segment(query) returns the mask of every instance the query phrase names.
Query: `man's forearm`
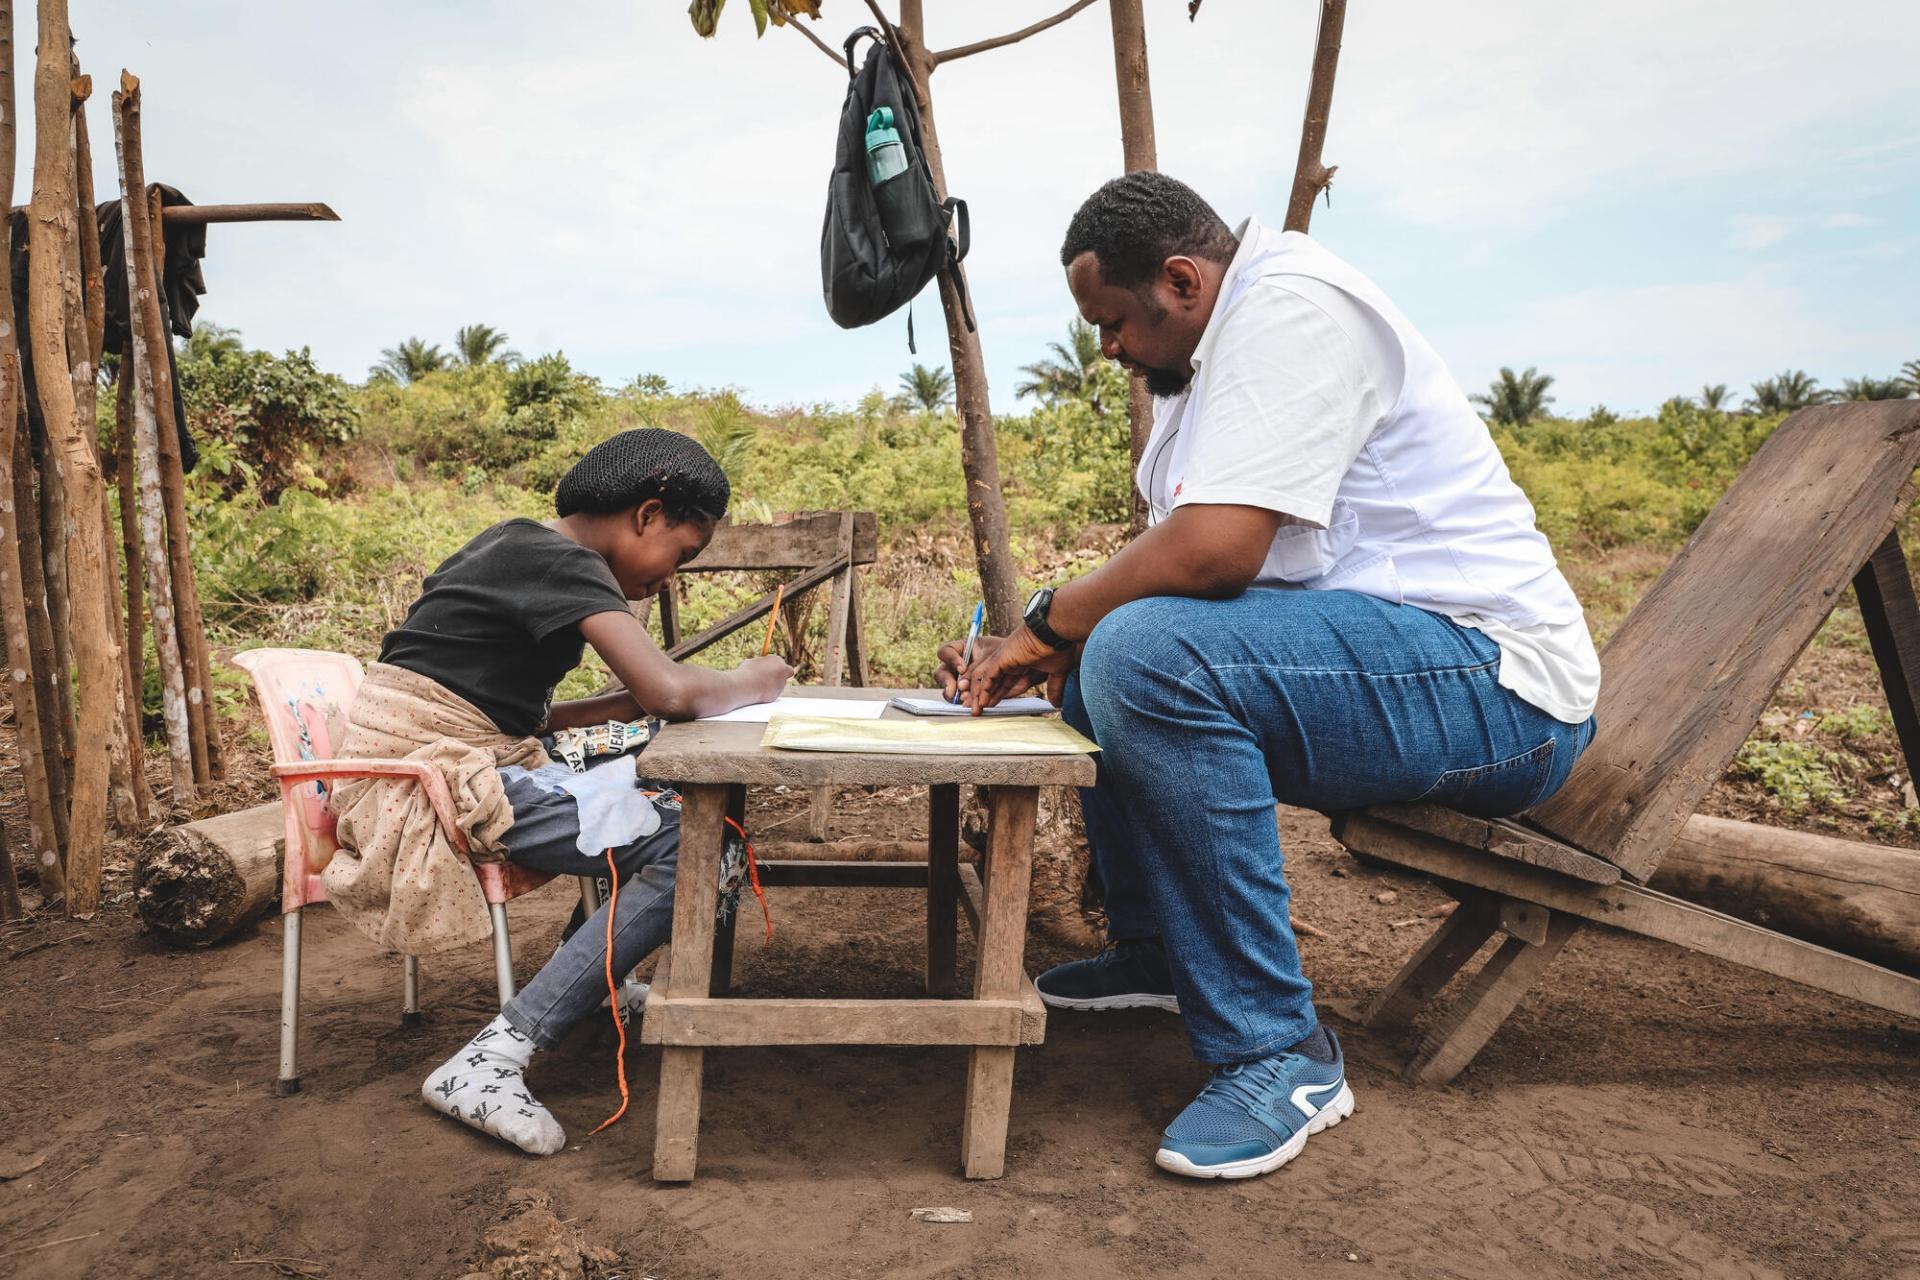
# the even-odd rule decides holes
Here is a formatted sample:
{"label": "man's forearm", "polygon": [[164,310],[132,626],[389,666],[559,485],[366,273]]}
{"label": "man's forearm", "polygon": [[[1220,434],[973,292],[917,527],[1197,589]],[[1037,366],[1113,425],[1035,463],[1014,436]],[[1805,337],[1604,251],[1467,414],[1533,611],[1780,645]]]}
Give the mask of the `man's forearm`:
{"label": "man's forearm", "polygon": [[1226,600],[1241,593],[1259,572],[1280,521],[1279,514],[1255,508],[1232,506],[1190,506],[1177,509],[1169,519],[1143,533],[1100,568],[1056,590],[1048,622],[1064,638],[1083,641],[1106,614],[1133,600],[1166,595]]}

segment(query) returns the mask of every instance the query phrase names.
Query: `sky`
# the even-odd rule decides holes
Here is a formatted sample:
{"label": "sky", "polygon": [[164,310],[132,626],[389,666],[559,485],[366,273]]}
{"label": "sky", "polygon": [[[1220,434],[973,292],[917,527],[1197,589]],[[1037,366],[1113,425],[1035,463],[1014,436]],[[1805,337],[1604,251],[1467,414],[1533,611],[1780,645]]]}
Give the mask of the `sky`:
{"label": "sky", "polygon": [[[764,408],[853,402],[875,386],[891,391],[910,362],[904,313],[856,331],[833,326],[821,300],[817,247],[845,74],[791,30],[755,38],[746,0],[733,0],[711,42],[694,36],[679,0],[526,0],[71,2],[80,58],[98,86],[89,110],[101,198],[116,191],[108,95],[124,66],[143,81],[146,173],[202,203],[324,199],[343,222],[212,227],[202,315],[273,351],[309,346],[320,365],[354,380],[406,336],[446,343],[463,323],[494,324],[527,356],[558,350],[611,385],[654,372],[681,388],[731,387]],[[1620,0],[1597,6],[1514,0],[1355,0],[1348,19],[1324,157],[1340,171],[1312,232],[1391,295],[1472,391],[1506,365],[1553,374],[1556,412],[1649,411],[1669,396],[1803,367],[1827,386],[1920,359],[1920,7],[1909,0]],[[1109,22],[1099,4],[1029,41],[942,66],[931,85],[950,186],[972,209],[970,273],[996,412],[1014,412],[1019,367],[1043,357],[1074,314],[1055,255],[1071,212],[1121,164]],[[1160,168],[1194,185],[1227,218],[1281,222],[1293,171],[1318,7],[1312,0],[1208,0],[1190,24],[1184,0],[1145,0]],[[930,43],[947,48],[1027,25],[1065,0],[927,0]],[[936,290],[915,305],[922,363],[946,362]],[[816,31],[832,46],[867,16],[864,4],[826,0]],[[17,42],[21,117],[31,121],[30,5]],[[32,136],[23,128],[16,202],[28,197]]]}

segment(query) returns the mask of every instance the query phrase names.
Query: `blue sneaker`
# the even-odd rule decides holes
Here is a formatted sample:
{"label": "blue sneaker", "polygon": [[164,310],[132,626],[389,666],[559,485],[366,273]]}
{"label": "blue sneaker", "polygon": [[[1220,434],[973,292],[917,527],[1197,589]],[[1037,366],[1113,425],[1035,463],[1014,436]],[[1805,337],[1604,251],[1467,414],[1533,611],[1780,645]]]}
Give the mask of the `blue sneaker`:
{"label": "blue sneaker", "polygon": [[1034,981],[1042,1001],[1050,1007],[1083,1011],[1099,1011],[1130,1008],[1152,1008],[1178,1013],[1179,1009],[1163,946],[1158,940],[1120,940],[1094,957],[1053,966]]}
{"label": "blue sneaker", "polygon": [[1197,1178],[1247,1178],[1275,1171],[1300,1153],[1309,1137],[1338,1123],[1352,1113],[1356,1102],[1344,1078],[1343,1056],[1334,1034],[1328,1030],[1336,1061],[1326,1064],[1295,1053],[1282,1053],[1251,1062],[1220,1067],[1203,1091],[1166,1129],[1154,1163],[1169,1172]]}

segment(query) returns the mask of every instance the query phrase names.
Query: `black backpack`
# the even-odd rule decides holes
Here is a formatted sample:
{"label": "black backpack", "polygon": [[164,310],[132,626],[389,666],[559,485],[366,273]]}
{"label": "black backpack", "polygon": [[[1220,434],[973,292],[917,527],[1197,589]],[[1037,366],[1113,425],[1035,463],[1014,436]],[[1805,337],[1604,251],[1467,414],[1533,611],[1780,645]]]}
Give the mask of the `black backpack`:
{"label": "black backpack", "polygon": [[[959,293],[967,329],[975,328],[960,264],[970,244],[966,202],[956,199],[936,200],[922,149],[919,105],[910,80],[899,71],[877,29],[863,27],[851,34],[844,45],[851,78],[843,107],[821,241],[823,288],[829,314],[843,329],[873,324],[911,301],[931,278],[948,271]],[[909,167],[876,188],[869,181],[865,137],[869,114],[878,107],[890,107]],[[864,38],[875,41],[857,72],[853,71],[855,46]],[[909,313],[909,348],[915,349]]]}

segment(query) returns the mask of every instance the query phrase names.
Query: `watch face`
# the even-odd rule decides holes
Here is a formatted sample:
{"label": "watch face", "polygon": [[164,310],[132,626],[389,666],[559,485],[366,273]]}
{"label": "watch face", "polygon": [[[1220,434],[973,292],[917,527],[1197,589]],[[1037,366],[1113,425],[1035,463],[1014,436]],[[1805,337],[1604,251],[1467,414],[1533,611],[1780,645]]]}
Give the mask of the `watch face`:
{"label": "watch face", "polygon": [[1023,612],[1031,615],[1038,608],[1047,592],[1044,587],[1034,593],[1030,598]]}

